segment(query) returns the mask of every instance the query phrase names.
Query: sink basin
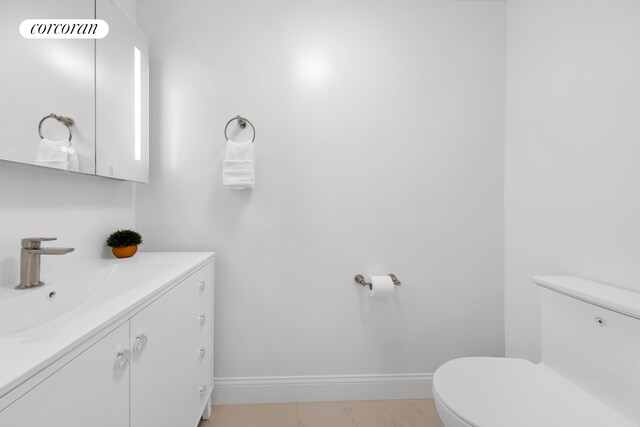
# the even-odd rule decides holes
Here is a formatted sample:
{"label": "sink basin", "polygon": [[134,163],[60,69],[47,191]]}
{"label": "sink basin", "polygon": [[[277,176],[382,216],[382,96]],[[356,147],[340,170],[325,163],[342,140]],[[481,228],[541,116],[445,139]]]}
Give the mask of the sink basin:
{"label": "sink basin", "polygon": [[31,336],[44,326],[48,330],[95,308],[125,293],[166,270],[173,265],[121,263],[68,275],[60,274],[42,277],[46,284],[42,287],[25,290],[17,290],[10,292],[0,300],[0,337]]}

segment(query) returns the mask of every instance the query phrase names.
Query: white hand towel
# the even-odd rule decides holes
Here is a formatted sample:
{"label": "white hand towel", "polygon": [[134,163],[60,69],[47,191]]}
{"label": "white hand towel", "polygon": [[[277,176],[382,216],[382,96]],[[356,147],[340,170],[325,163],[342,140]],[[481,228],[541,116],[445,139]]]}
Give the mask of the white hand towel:
{"label": "white hand towel", "polygon": [[38,155],[34,163],[38,165],[62,169],[66,169],[76,171],[79,169],[78,156],[74,149],[69,146],[70,144],[68,140],[61,140],[55,141],[44,138],[40,140]]}
{"label": "white hand towel", "polygon": [[223,186],[232,189],[243,189],[255,187],[255,154],[253,142],[249,141],[240,143],[228,140],[226,144],[225,158],[223,162]]}

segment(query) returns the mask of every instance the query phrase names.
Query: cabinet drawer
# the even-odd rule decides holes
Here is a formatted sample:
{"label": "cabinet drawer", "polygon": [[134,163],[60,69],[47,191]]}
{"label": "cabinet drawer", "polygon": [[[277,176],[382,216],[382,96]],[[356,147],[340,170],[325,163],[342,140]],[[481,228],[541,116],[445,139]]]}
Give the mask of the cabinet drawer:
{"label": "cabinet drawer", "polygon": [[208,295],[212,294],[213,284],[213,275],[212,264],[208,264],[203,267],[186,278],[164,296],[171,294],[173,302],[174,310],[178,313],[185,315],[189,313]]}
{"label": "cabinet drawer", "polygon": [[212,341],[208,336],[203,335],[201,339],[192,346],[188,352],[185,352],[182,362],[184,367],[183,375],[190,383],[195,380],[207,362],[211,363],[213,350]]}
{"label": "cabinet drawer", "polygon": [[210,353],[205,359],[203,369],[182,403],[171,426],[174,427],[196,427],[200,420],[206,405],[209,404],[209,396],[211,395],[212,383],[212,361]]}
{"label": "cabinet drawer", "polygon": [[205,340],[212,340],[212,330],[213,314],[212,310],[213,304],[211,293],[205,296],[204,296],[202,300],[190,314],[185,317],[183,328],[185,345],[189,347],[197,343],[205,343]]}

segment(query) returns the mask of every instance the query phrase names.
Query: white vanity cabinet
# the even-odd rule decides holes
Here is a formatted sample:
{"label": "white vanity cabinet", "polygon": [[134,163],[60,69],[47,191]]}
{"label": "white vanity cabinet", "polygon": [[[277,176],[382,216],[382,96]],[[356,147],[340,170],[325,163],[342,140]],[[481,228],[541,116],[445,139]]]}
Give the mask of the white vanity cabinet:
{"label": "white vanity cabinet", "polygon": [[[201,417],[209,418],[211,411],[211,394],[213,383],[213,253],[142,254],[129,261],[112,261],[119,264],[106,267],[110,277],[91,298],[98,298],[103,291],[105,304],[56,329],[47,329],[39,335],[4,338],[18,344],[3,349],[14,354],[24,352],[21,358],[36,361],[41,354],[28,349],[46,348],[59,339],[64,339],[78,327],[77,341],[70,342],[63,351],[42,356],[41,365],[34,365],[27,379],[0,394],[0,427],[196,427]],[[170,272],[165,275],[152,272],[163,268]],[[60,288],[58,302],[65,296],[64,288]],[[8,365],[0,364],[0,378]],[[115,289],[121,289],[121,298],[114,297]],[[4,343],[0,337],[0,361]],[[28,347],[32,341],[44,347]],[[157,280],[146,276],[156,273]],[[181,267],[163,267],[172,263]],[[110,291],[101,288],[112,287]]]}
{"label": "white vanity cabinet", "polygon": [[38,427],[45,426],[66,427],[77,426],[108,427],[129,427],[129,323],[126,322],[51,375],[0,413],[0,426],[13,427]]}
{"label": "white vanity cabinet", "polygon": [[132,340],[131,393],[131,427],[169,427],[173,425],[184,427],[196,425],[210,398],[212,378],[211,372],[212,360],[212,310],[213,306],[212,277],[212,264],[208,264],[183,281],[132,318],[130,322]]}

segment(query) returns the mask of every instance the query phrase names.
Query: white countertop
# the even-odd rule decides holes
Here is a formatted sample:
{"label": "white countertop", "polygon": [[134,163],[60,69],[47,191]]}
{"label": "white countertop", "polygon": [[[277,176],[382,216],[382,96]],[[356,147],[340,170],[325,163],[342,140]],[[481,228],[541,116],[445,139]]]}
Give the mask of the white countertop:
{"label": "white countertop", "polygon": [[[126,283],[126,287],[120,286],[123,291],[113,292],[101,290],[101,294],[107,295],[104,301],[92,301],[89,309],[71,311],[44,324],[19,333],[3,334],[8,336],[0,336],[0,399],[22,383],[30,378],[64,355],[103,330],[119,322],[127,320],[126,315],[131,315],[181,280],[212,260],[214,254],[210,252],[140,252],[133,257],[125,259],[100,259],[43,275],[44,286],[30,290],[13,290],[14,285],[0,287],[0,303],[21,304],[25,293],[41,291],[47,294],[67,278],[114,266],[123,266],[122,271],[139,271],[127,281],[125,275],[119,274],[118,280]],[[8,315],[0,312],[0,322],[17,322]],[[152,271],[144,277],[140,275],[140,271]],[[29,303],[19,309],[24,309],[29,314]],[[136,267],[153,267],[145,270]],[[74,289],[67,289],[70,294]]]}

